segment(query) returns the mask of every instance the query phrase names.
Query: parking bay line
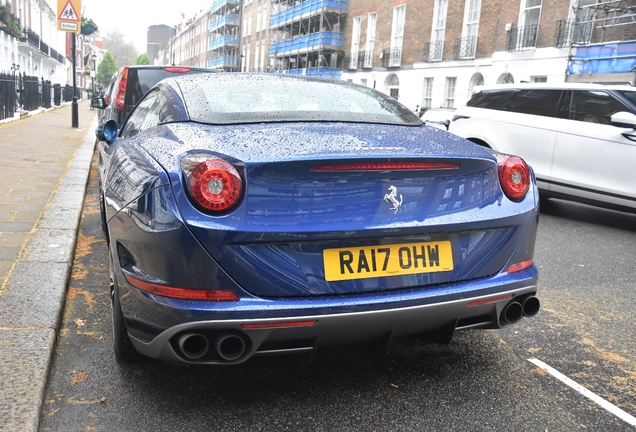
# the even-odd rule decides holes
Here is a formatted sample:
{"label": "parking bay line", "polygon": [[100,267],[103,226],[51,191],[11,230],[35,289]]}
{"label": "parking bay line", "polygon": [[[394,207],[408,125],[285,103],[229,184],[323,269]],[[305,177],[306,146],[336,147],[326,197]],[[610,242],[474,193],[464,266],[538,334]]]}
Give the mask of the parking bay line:
{"label": "parking bay line", "polygon": [[559,372],[545,363],[537,359],[528,359],[528,361],[536,365],[584,396],[590,399],[611,413],[618,417],[632,426],[636,426],[636,417],[632,416],[616,406],[592,392],[582,386]]}

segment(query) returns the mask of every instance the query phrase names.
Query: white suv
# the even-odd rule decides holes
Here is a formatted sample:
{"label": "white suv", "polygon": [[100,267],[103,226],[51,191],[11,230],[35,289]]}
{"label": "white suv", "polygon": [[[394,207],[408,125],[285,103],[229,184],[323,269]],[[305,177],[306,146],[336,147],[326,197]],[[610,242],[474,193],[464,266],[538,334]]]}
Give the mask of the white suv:
{"label": "white suv", "polygon": [[525,84],[484,87],[468,101],[466,106],[457,109],[449,128],[450,132],[501,152],[518,155],[525,159],[533,168],[542,197],[557,197],[636,213],[636,88],[627,86],[609,86],[590,84],[563,83],[559,84]]}

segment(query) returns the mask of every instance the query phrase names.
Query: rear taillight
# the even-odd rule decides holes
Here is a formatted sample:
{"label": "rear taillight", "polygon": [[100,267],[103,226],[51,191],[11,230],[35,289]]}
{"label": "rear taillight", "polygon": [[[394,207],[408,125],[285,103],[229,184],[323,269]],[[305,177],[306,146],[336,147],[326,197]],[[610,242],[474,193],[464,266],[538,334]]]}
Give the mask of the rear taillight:
{"label": "rear taillight", "polygon": [[125,110],[125,95],[127,82],[128,68],[127,66],[123,68],[121,76],[118,87],[118,92],[115,98],[115,105],[114,107],[121,110]]}
{"label": "rear taillight", "polygon": [[514,156],[496,153],[495,156],[497,159],[499,180],[504,193],[511,201],[519,201],[523,199],[529,190],[531,178],[530,169],[523,159]]}
{"label": "rear taillight", "polygon": [[232,291],[219,289],[214,290],[198,289],[192,289],[172,287],[148,282],[135,278],[127,274],[124,275],[129,284],[138,289],[152,294],[170,298],[192,300],[225,301],[238,301],[239,297]]}
{"label": "rear taillight", "polygon": [[186,176],[187,188],[191,197],[200,208],[208,211],[221,213],[229,210],[236,206],[242,197],[243,189],[243,183],[240,175],[235,167],[226,161],[214,158],[209,155],[191,155],[182,159],[181,165]]}

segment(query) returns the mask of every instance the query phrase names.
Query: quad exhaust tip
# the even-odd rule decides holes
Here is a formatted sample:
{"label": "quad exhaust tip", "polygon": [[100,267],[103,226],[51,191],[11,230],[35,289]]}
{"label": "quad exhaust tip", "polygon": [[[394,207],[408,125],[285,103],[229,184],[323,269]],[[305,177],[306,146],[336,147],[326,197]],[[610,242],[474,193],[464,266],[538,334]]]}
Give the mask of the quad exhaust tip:
{"label": "quad exhaust tip", "polygon": [[532,295],[520,301],[515,300],[508,303],[504,308],[501,314],[500,321],[504,324],[513,324],[521,320],[524,316],[529,317],[533,317],[539,312],[540,306],[540,301],[536,296]]}
{"label": "quad exhaust tip", "polygon": [[182,335],[178,339],[178,346],[185,357],[192,360],[196,360],[206,355],[209,349],[209,340],[203,335],[195,333],[187,333]]}

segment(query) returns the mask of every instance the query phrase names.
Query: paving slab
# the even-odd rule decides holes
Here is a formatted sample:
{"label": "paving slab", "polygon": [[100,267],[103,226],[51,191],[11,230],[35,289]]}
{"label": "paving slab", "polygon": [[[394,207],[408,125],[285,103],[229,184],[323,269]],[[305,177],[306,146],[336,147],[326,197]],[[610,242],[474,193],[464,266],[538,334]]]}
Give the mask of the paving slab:
{"label": "paving slab", "polygon": [[79,105],[79,128],[71,128],[71,106],[67,106],[14,122],[0,124],[0,199],[0,300],[0,432],[37,431],[52,355],[60,324],[76,240],[83,199],[95,142],[96,114],[89,110],[87,102]]}

